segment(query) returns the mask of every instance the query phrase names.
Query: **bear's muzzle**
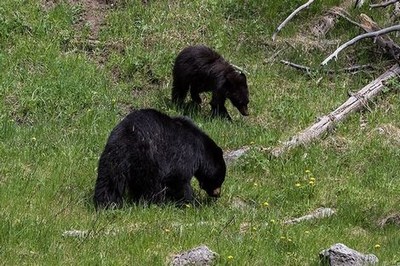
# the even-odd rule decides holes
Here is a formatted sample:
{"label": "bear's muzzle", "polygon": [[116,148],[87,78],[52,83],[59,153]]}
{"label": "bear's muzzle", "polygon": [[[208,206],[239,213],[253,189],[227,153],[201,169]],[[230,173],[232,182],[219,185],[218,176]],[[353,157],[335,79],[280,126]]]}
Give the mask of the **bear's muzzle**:
{"label": "bear's muzzle", "polygon": [[215,189],[214,189],[212,193],[212,196],[215,197],[220,197],[221,192],[221,188],[220,187]]}

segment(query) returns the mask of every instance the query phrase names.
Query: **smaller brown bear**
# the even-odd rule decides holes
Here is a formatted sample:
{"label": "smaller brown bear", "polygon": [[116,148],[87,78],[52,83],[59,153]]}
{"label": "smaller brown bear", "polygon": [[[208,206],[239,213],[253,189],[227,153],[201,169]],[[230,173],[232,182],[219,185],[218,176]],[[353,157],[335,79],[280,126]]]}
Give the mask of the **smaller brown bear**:
{"label": "smaller brown bear", "polygon": [[173,70],[173,78],[172,101],[178,105],[182,105],[190,88],[191,97],[194,103],[201,104],[200,92],[212,91],[212,96],[211,105],[213,117],[218,116],[231,119],[224,104],[227,97],[239,111],[243,115],[247,117],[248,113],[249,93],[245,74],[237,70],[220,55],[206,46],[200,45],[196,46],[190,46],[182,50],[176,58]]}

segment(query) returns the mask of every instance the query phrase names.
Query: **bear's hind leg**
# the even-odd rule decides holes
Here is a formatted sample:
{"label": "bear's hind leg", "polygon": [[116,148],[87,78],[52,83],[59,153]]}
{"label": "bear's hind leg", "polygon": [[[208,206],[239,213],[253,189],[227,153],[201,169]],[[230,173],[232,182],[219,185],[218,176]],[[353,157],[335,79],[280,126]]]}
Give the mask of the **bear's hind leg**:
{"label": "bear's hind leg", "polygon": [[121,207],[123,200],[123,195],[125,190],[126,184],[126,178],[124,173],[115,173],[112,171],[113,167],[107,163],[104,164],[100,163],[99,168],[98,177],[96,181],[94,197],[94,202],[96,209],[102,208],[106,208]]}

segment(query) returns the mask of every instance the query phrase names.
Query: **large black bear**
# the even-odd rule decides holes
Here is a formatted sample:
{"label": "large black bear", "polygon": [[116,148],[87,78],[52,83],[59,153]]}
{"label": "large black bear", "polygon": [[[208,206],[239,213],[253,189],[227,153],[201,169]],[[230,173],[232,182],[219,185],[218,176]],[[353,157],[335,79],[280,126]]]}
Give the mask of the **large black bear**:
{"label": "large black bear", "polygon": [[231,119],[224,104],[227,97],[239,111],[243,115],[247,117],[248,113],[249,93],[245,74],[237,70],[220,55],[206,46],[199,45],[197,46],[190,46],[182,50],[176,58],[173,70],[173,78],[172,101],[178,105],[182,105],[190,88],[191,97],[194,103],[201,104],[201,99],[199,95],[201,92],[212,91],[212,99],[210,103],[212,110],[212,116],[219,116]]}
{"label": "large black bear", "polygon": [[158,203],[168,200],[179,202],[193,201],[193,193],[190,181],[194,175],[199,182],[200,187],[206,191],[210,197],[220,197],[221,186],[225,179],[226,167],[222,149],[190,120],[184,117],[171,117],[152,109],[134,110],[118,124],[112,131],[99,161],[98,170],[98,175],[95,187],[94,201],[96,209],[113,206],[121,206],[126,189],[130,199],[135,202],[142,201]]}

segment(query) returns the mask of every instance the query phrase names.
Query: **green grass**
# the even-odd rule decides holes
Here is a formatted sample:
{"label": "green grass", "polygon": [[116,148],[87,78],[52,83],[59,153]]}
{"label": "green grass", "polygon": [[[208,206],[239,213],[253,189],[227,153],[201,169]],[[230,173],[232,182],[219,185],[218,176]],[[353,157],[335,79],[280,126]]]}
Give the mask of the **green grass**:
{"label": "green grass", "polygon": [[[263,148],[272,147],[315,122],[316,117],[329,113],[347,99],[347,92],[357,90],[379,75],[390,64],[371,41],[366,40],[341,53],[337,63],[331,62],[329,67],[334,69],[353,63],[371,63],[379,67],[372,73],[325,75],[319,74],[311,78],[278,63],[281,58],[316,67],[336,46],[330,46],[323,50],[295,43],[296,36],[325,10],[341,1],[318,1],[299,15],[281,31],[278,39],[287,38],[292,46],[283,42],[271,43],[271,34],[290,11],[305,1],[151,1],[146,6],[139,1],[120,1],[102,14],[105,18],[97,42],[89,41],[90,25],[76,26],[84,12],[84,5],[70,5],[67,0],[48,7],[44,1],[21,0],[17,1],[3,0],[0,5],[0,260],[2,265],[37,264],[97,265],[103,264],[164,265],[170,255],[203,244],[220,254],[217,265],[318,265],[318,252],[339,241],[364,253],[375,253],[383,266],[399,264],[400,235],[396,226],[378,227],[377,222],[388,214],[400,212],[399,147],[400,109],[399,84],[395,82],[389,90],[369,105],[370,111],[354,114],[321,139],[305,147],[299,147],[278,158],[271,158]],[[192,119],[224,149],[229,150],[247,145],[254,148],[229,168],[222,196],[216,203],[182,209],[171,206],[127,206],[119,210],[95,212],[91,199],[97,172],[98,159],[112,128],[133,108],[153,107],[171,115],[181,114],[170,104],[171,72],[174,57],[186,45],[202,43],[214,48],[230,61],[247,70],[250,90],[250,116],[244,118],[227,102],[234,123],[209,119],[209,95],[203,95],[205,100],[201,112],[192,115]],[[301,216],[322,206],[334,208],[338,211],[333,217],[289,226],[281,224],[285,219]],[[346,41],[360,32],[342,20],[326,38]],[[374,19],[381,23],[386,21],[386,10],[353,10],[352,15],[375,12]],[[72,229],[91,230],[87,238],[62,237],[63,232]],[[310,178],[315,178],[315,185],[309,185]],[[197,192],[204,196],[194,181]],[[368,122],[362,127],[360,118]],[[380,130],[389,127],[395,131]]]}

